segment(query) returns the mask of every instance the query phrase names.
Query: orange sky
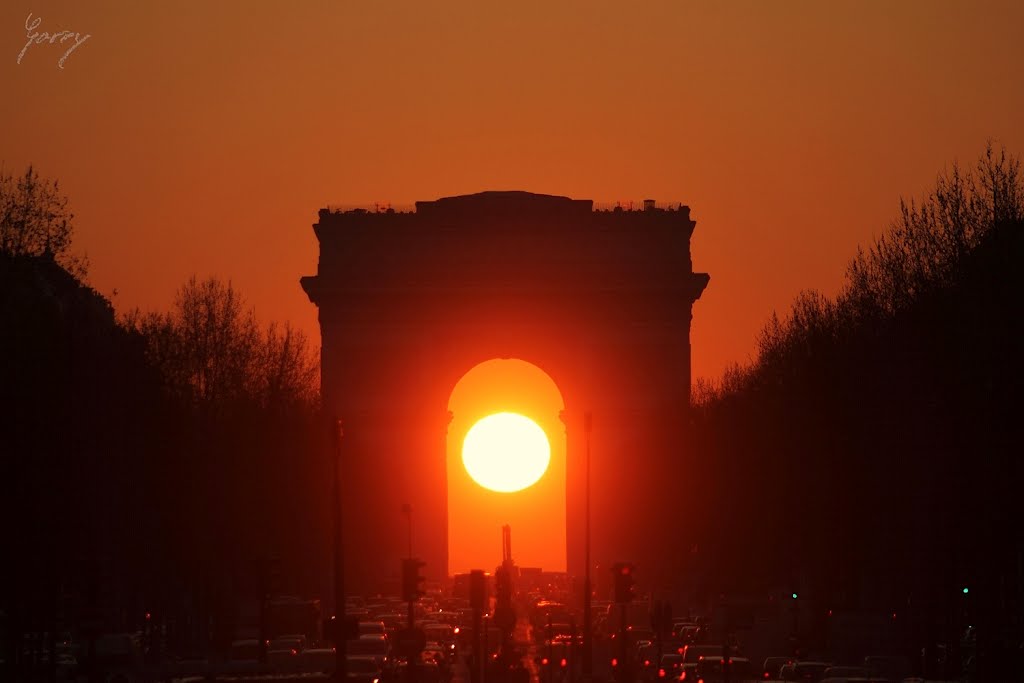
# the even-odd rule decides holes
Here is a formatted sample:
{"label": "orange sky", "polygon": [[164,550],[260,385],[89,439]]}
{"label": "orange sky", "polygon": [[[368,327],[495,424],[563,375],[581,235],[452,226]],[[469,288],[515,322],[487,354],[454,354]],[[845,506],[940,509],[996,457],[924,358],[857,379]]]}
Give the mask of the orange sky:
{"label": "orange sky", "polygon": [[[836,291],[848,258],[896,215],[899,195],[918,195],[952,159],[973,161],[990,137],[1024,154],[1024,3],[967,1],[745,2],[678,0],[519,0],[501,3],[472,0],[109,2],[4,0],[0,10],[0,157],[9,173],[34,162],[43,175],[59,178],[77,214],[77,249],[89,253],[92,283],[119,308],[167,308],[177,287],[192,274],[229,276],[264,319],[293,320],[317,339],[316,312],[298,286],[299,276],[316,272],[317,244],[310,227],[324,203],[405,202],[490,189],[521,189],[604,201],[654,199],[689,203],[698,222],[693,242],[694,265],[713,277],[693,316],[694,375],[717,376],[726,364],[752,354],[756,332],[774,307],[782,310],[801,287]],[[19,65],[28,13],[43,18],[37,30],[92,34],[58,69],[59,45],[31,45]]]}

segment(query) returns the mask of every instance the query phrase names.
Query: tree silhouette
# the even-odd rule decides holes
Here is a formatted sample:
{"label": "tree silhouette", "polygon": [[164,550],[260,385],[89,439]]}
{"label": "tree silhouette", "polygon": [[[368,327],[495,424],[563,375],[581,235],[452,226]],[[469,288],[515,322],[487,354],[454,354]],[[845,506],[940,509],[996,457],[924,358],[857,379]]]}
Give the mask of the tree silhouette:
{"label": "tree silhouette", "polygon": [[[168,513],[165,529],[171,556],[168,584],[182,580],[187,607],[180,619],[199,617],[200,631],[213,624],[214,633],[191,633],[193,648],[230,638],[236,608],[243,596],[253,597],[255,569],[271,555],[287,557],[292,578],[322,564],[317,555],[328,516],[322,508],[329,496],[318,443],[318,366],[305,336],[289,324],[260,327],[255,313],[232,283],[213,277],[201,280],[193,276],[179,289],[170,311],[143,314],[135,310],[125,317],[125,325],[141,334],[149,361],[157,369],[175,408],[166,415],[172,426],[175,452],[163,468],[165,476],[155,493]],[[189,491],[188,505],[181,504],[181,491]]]}
{"label": "tree silhouette", "polygon": [[757,357],[751,365],[730,367],[717,384],[704,378],[695,382],[694,404],[707,404],[766,380],[778,370],[819,351],[827,339],[837,342],[868,326],[889,318],[925,299],[930,293],[955,285],[962,277],[965,261],[997,225],[1018,225],[1024,216],[1024,177],[1020,172],[1020,161],[1001,148],[997,153],[990,142],[973,171],[954,163],[949,171],[938,174],[934,189],[920,201],[901,200],[899,218],[867,249],[860,248],[847,267],[845,286],[834,300],[811,290],[801,292],[792,303],[789,314],[782,319],[774,312],[757,336]]}
{"label": "tree silhouette", "polygon": [[140,331],[147,340],[150,358],[161,371],[172,392],[191,406],[202,411],[219,413],[244,403],[265,407],[299,403],[312,405],[317,396],[318,366],[311,354],[307,337],[289,324],[271,324],[262,332],[253,309],[246,306],[244,299],[231,283],[212,278],[200,281],[194,275],[178,290],[172,310],[166,313],[141,314],[137,310],[126,317],[126,324]]}
{"label": "tree silhouette", "polygon": [[68,198],[61,193],[58,182],[41,178],[31,164],[22,176],[17,177],[4,173],[0,167],[0,254],[11,256],[47,256],[55,259],[80,279],[84,278],[87,265],[83,257],[76,257],[69,254],[73,232],[72,221],[74,217],[70,210]]}
{"label": "tree silhouette", "polygon": [[0,517],[5,521],[5,562],[0,564],[0,649],[15,656],[0,658],[0,680],[41,678],[23,648],[25,635],[69,629],[79,638],[85,622],[113,632],[141,630],[147,610],[166,633],[168,647],[177,652],[201,652],[211,643],[210,622],[221,640],[232,638],[236,606],[257,592],[259,560],[283,555],[290,591],[315,593],[328,525],[329,469],[321,454],[316,358],[303,334],[288,324],[260,327],[253,311],[229,281],[192,278],[179,289],[172,310],[162,313],[131,312],[118,321],[111,303],[66,268],[79,262],[69,256],[72,215],[55,182],[42,181],[31,167],[23,178],[0,175],[0,339]]}
{"label": "tree silhouette", "polygon": [[[1018,453],[1024,432],[1015,408],[1024,379],[1024,362],[1017,346],[1024,331],[1020,303],[1024,298],[1024,184],[1018,160],[989,146],[973,170],[954,165],[922,200],[901,202],[899,215],[884,235],[852,259],[842,291],[833,299],[812,291],[800,293],[785,316],[773,315],[759,333],[754,363],[730,368],[718,383],[699,382],[694,393],[698,453],[728,477],[705,477],[712,484],[698,493],[698,505],[711,506],[727,497],[740,503],[741,512],[722,517],[705,538],[746,540],[741,552],[735,543],[714,544],[704,558],[718,590],[753,590],[799,582],[802,602],[819,618],[801,628],[812,647],[823,647],[827,624],[819,620],[831,609],[901,614],[893,646],[910,655],[941,641],[956,650],[966,613],[978,630],[978,680],[1018,680],[1022,671],[1009,653],[1019,645],[1019,630],[1003,616],[1024,610],[1024,589],[1018,568],[1024,545],[1014,509],[1024,478]],[[960,585],[979,586],[968,613],[964,610]],[[751,565],[744,557],[768,559]]]}
{"label": "tree silhouette", "polygon": [[1020,163],[1003,149],[996,153],[990,143],[972,173],[954,163],[950,171],[939,175],[934,190],[919,202],[901,200],[900,215],[887,232],[866,251],[860,251],[848,267],[847,285],[838,302],[861,317],[881,312],[890,315],[905,308],[932,290],[952,285],[959,277],[964,260],[995,225],[1019,222],[1024,214],[1024,179],[1020,174]]}

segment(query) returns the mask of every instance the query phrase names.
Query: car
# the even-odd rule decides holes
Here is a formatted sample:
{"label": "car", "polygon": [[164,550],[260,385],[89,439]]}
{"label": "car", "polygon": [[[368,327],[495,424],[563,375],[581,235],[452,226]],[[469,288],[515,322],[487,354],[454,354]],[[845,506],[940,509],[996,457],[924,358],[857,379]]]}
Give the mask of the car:
{"label": "car", "polygon": [[306,635],[298,634],[281,635],[271,640],[267,644],[267,650],[296,650],[296,654],[305,649],[306,645]]}
{"label": "car", "polygon": [[369,634],[384,635],[385,633],[385,625],[383,621],[358,621],[358,633],[360,636]]}
{"label": "car", "polygon": [[730,656],[723,665],[723,659],[722,655],[712,656],[701,656],[696,665],[695,673],[697,681],[707,683],[726,680],[733,681],[747,681],[754,678],[750,660],[744,657]]}
{"label": "car", "polygon": [[791,665],[795,662],[794,658],[787,656],[770,656],[765,659],[762,668],[762,680],[781,680],[780,671],[783,665]]}
{"label": "car", "polygon": [[724,650],[730,654],[735,654],[734,649],[722,644],[688,644],[683,649],[682,656],[684,663],[696,663],[700,657],[711,656],[722,656]]}
{"label": "car", "polygon": [[643,644],[638,644],[637,659],[639,666],[639,674],[640,678],[646,681],[651,681],[656,678],[658,665],[658,657],[656,644],[650,643],[645,643]]}
{"label": "car", "polygon": [[293,648],[281,649],[272,649],[268,648],[266,655],[266,662],[268,667],[274,671],[283,672],[290,672],[298,670],[300,666],[299,651]]}
{"label": "car", "polygon": [[[688,644],[681,649],[682,662],[679,668],[679,676],[677,680],[689,682],[697,680],[696,675],[696,668],[699,661],[702,657],[717,656],[721,657],[723,653],[723,648],[729,647],[724,645],[700,644]],[[732,654],[737,654],[731,650],[726,650]]]}
{"label": "car", "polygon": [[819,683],[824,677],[825,670],[831,667],[831,663],[827,662],[811,661],[798,661],[790,665],[785,665],[780,672],[782,680],[791,681],[799,681],[802,683]]}
{"label": "car", "polygon": [[873,677],[879,678],[891,681],[901,681],[906,677],[910,675],[910,664],[906,657],[896,656],[891,656],[869,655],[864,658],[864,667],[868,669]]}
{"label": "car", "polygon": [[682,655],[671,653],[662,655],[657,672],[657,679],[677,679],[682,669],[683,660]]}
{"label": "car", "polygon": [[312,672],[331,673],[335,670],[337,654],[334,648],[307,648],[299,656],[298,668],[305,672]]}
{"label": "car", "polygon": [[386,633],[391,633],[400,629],[406,626],[408,622],[408,616],[398,613],[382,613],[376,617],[384,624]]}
{"label": "car", "polygon": [[688,630],[696,630],[697,624],[689,619],[678,618],[680,619],[674,619],[672,624],[671,635],[676,638],[682,639],[684,633]]}
{"label": "car", "polygon": [[378,668],[383,668],[390,653],[390,646],[388,640],[382,636],[368,636],[353,640],[345,641],[346,655],[353,656],[373,657],[378,664]]}
{"label": "car", "polygon": [[420,653],[420,661],[427,664],[431,663],[437,666],[440,678],[444,681],[450,680],[452,676],[452,670],[451,663],[446,653],[446,647],[436,642],[428,642],[426,646]]}
{"label": "car", "polygon": [[832,666],[825,670],[823,676],[822,683],[845,683],[853,679],[860,681],[871,678],[871,673],[866,667],[842,666]]}
{"label": "car", "polygon": [[[415,675],[415,680],[419,683],[441,683],[441,675],[438,666],[432,662],[420,662],[416,664]],[[398,664],[395,673],[395,681],[404,681],[408,680],[408,662],[403,661]]]}
{"label": "car", "polygon": [[79,668],[78,661],[69,637],[66,642],[59,642],[56,647],[56,675],[58,680],[65,681],[73,681],[77,679],[77,675]]}
{"label": "car", "polygon": [[369,656],[348,656],[346,659],[346,670],[347,680],[353,683],[379,683],[381,676],[382,670],[375,657]]}
{"label": "car", "polygon": [[453,655],[456,650],[456,632],[451,624],[440,622],[429,622],[422,625],[422,629],[426,638],[427,642],[436,642],[441,646],[449,656]]}
{"label": "car", "polygon": [[249,674],[258,672],[261,667],[261,642],[257,639],[244,639],[232,641],[227,659],[223,662],[220,671],[231,674]]}

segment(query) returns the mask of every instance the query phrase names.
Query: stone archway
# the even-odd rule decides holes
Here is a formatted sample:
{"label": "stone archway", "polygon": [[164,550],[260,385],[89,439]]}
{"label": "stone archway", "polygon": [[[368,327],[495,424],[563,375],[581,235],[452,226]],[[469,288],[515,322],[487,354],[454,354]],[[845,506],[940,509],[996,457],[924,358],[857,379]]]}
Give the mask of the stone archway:
{"label": "stone archway", "polygon": [[[692,307],[710,278],[692,270],[689,244],[694,225],[687,206],[660,207],[645,202],[644,210],[594,211],[592,201],[517,192],[486,192],[417,203],[414,213],[321,210],[314,229],[321,246],[318,275],[302,278],[302,286],[319,310],[322,339],[322,393],[326,417],[344,420],[346,576],[352,591],[393,588],[401,556],[407,552],[403,504],[411,505],[415,521],[414,553],[427,561],[426,574],[437,579],[448,575],[446,452],[449,392],[468,369],[491,358],[526,358],[548,372],[563,394],[566,439],[568,571],[582,574],[583,413],[594,413],[592,489],[595,563],[618,558],[653,564],[665,553],[665,516],[680,504],[650,490],[683,476],[687,459],[695,457],[687,442]],[[685,531],[672,529],[675,544]]]}

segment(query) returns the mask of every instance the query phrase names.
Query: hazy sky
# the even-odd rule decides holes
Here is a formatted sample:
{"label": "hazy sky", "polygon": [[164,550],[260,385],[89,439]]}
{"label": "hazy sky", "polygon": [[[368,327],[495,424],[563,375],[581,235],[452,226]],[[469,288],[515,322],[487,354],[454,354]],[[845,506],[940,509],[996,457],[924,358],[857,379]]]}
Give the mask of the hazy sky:
{"label": "hazy sky", "polygon": [[[310,226],[326,203],[402,203],[491,189],[519,189],[613,202],[650,198],[688,203],[697,224],[693,241],[694,267],[713,276],[693,315],[694,375],[712,376],[753,352],[755,334],[773,309],[784,309],[803,287],[835,293],[849,257],[897,215],[899,196],[917,196],[952,160],[974,161],[990,138],[1024,154],[1024,1],[697,2],[690,0],[515,0],[384,0],[121,2],[3,0],[0,4],[0,158],[8,172],[20,172],[31,161],[43,175],[58,178],[76,210],[76,248],[89,254],[92,283],[118,307],[166,308],[190,274],[230,277],[265,319],[290,319],[319,340],[315,310],[298,286],[298,277],[316,271],[318,247]],[[58,67],[71,44],[32,44],[19,62],[29,14],[42,19],[35,31],[90,34]]]}

